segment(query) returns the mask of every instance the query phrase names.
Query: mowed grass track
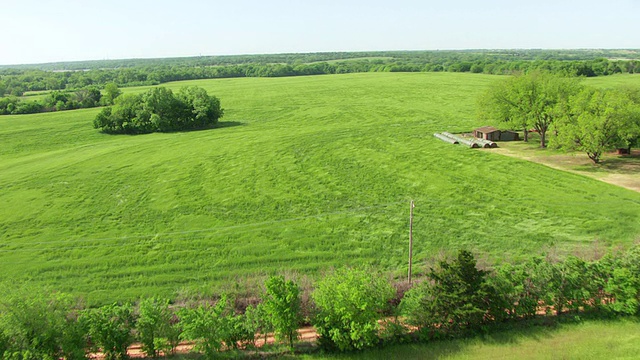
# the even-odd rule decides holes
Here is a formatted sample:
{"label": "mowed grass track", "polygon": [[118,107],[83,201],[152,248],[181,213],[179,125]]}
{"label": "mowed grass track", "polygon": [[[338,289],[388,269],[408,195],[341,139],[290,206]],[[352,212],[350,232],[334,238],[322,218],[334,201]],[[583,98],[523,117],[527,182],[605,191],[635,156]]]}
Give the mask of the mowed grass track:
{"label": "mowed grass track", "polygon": [[475,98],[499,76],[427,73],[406,74],[381,73],[307,77],[226,79],[165,84],[173,89],[195,84],[220,97],[226,111],[221,128],[198,132],[126,136],[103,135],[91,127],[97,109],[32,115],[0,117],[0,275],[11,282],[28,282],[83,296],[91,304],[155,294],[170,296],[182,289],[201,291],[240,278],[286,271],[312,274],[332,266],[370,264],[402,275],[407,269],[409,199],[415,199],[414,252],[418,264],[440,253],[468,247],[493,259],[518,259],[552,248],[567,251],[589,247],[595,241],[605,245],[629,244],[640,237],[640,194],[583,177],[512,158],[444,143],[431,136],[435,131],[461,131],[485,124],[475,119]]}

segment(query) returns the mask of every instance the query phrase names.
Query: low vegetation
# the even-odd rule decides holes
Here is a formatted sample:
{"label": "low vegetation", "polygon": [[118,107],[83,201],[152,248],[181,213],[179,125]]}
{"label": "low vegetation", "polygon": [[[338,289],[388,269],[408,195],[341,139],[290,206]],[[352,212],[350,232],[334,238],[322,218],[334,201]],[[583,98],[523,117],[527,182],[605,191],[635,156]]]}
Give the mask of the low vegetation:
{"label": "low vegetation", "polygon": [[[535,324],[542,313],[547,322],[555,323],[559,318],[603,317],[608,318],[640,315],[640,247],[636,246],[624,252],[612,252],[597,260],[587,260],[573,256],[558,260],[536,257],[525,263],[499,265],[487,270],[479,269],[474,256],[469,251],[460,250],[456,258],[442,260],[430,269],[425,279],[408,290],[404,296],[395,294],[387,278],[369,270],[342,268],[318,281],[312,293],[315,310],[308,319],[317,329],[319,346],[328,351],[350,351],[403,342],[424,342],[493,333],[509,326]],[[213,303],[207,302],[170,310],[168,301],[155,298],[141,300],[137,313],[131,304],[113,304],[91,309],[78,309],[65,295],[8,291],[0,305],[0,351],[6,359],[26,360],[37,359],[55,359],[65,355],[81,359],[90,351],[102,351],[107,359],[122,359],[127,357],[127,348],[136,339],[142,343],[143,351],[150,357],[171,353],[180,339],[195,343],[193,350],[211,358],[221,351],[251,347],[261,335],[256,332],[256,323],[269,323],[277,339],[292,349],[302,317],[298,284],[281,276],[273,276],[266,281],[261,305],[266,310],[258,317],[251,311],[238,314],[224,293]],[[391,313],[403,315],[381,328],[379,322]],[[396,296],[397,309],[389,301]]]}
{"label": "low vegetation", "polygon": [[374,271],[343,268],[325,277],[319,281],[313,294],[313,298],[317,311],[314,322],[321,346],[330,349],[343,351],[358,350],[376,345],[379,341],[380,326],[378,322],[382,313],[388,308],[388,302],[394,297],[395,292],[385,277]]}

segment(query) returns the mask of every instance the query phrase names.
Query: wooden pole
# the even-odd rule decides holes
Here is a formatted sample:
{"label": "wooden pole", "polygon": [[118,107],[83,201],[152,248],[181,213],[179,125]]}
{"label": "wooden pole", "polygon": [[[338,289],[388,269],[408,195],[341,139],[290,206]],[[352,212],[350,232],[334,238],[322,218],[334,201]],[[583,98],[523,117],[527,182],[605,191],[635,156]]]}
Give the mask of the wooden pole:
{"label": "wooden pole", "polygon": [[412,232],[413,224],[413,210],[415,206],[414,202],[415,201],[411,200],[410,207],[410,224],[409,245],[409,254],[408,275],[408,281],[410,285],[412,281],[412,261],[413,239],[413,230]]}

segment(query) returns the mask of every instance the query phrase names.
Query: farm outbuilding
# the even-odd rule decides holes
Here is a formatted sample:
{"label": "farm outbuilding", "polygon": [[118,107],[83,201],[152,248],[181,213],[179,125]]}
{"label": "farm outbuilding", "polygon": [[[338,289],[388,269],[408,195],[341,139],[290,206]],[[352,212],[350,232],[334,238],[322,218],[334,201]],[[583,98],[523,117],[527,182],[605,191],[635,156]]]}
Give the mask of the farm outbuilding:
{"label": "farm outbuilding", "polygon": [[519,135],[517,132],[505,130],[503,131],[491,126],[479,127],[472,132],[474,137],[490,141],[515,141],[519,140]]}

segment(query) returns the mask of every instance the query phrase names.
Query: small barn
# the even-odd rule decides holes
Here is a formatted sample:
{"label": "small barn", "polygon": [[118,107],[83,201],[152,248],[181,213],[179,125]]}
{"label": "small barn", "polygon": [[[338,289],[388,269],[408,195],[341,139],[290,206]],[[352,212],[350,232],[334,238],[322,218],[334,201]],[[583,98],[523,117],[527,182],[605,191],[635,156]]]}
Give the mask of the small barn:
{"label": "small barn", "polygon": [[500,130],[491,126],[484,126],[486,127],[481,127],[474,130],[473,132],[473,136],[477,138],[480,138],[485,140],[494,141],[499,141],[500,139]]}
{"label": "small barn", "polygon": [[479,127],[472,132],[474,137],[490,141],[515,141],[519,140],[519,133],[507,130],[503,131],[491,126]]}

